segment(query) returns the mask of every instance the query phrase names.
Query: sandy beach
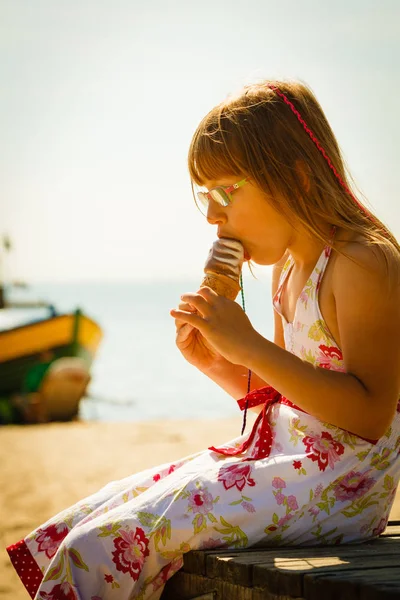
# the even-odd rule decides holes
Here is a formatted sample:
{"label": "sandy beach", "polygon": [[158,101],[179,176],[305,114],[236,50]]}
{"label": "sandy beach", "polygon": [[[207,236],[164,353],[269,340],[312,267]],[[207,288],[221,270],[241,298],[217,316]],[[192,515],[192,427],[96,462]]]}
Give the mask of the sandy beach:
{"label": "sandy beach", "polygon": [[0,600],[25,600],[29,597],[9,561],[5,547],[17,541],[58,512],[94,492],[110,481],[122,478],[152,466],[175,460],[203,449],[213,444],[219,444],[238,436],[241,426],[241,416],[225,420],[155,421],[120,423],[104,423],[78,422],[27,426],[7,426],[0,429]]}
{"label": "sandy beach", "polygon": [[[168,421],[160,422],[124,423],[97,423],[79,422],[20,427],[16,426],[0,428],[0,596],[1,600],[26,600],[28,595],[11,566],[4,547],[17,541],[56,513],[95,491],[110,481],[121,478],[154,465],[173,460],[203,449],[212,444],[218,444],[229,440],[239,434],[241,423],[241,416],[225,420]],[[400,519],[400,493],[398,492],[390,519]]]}

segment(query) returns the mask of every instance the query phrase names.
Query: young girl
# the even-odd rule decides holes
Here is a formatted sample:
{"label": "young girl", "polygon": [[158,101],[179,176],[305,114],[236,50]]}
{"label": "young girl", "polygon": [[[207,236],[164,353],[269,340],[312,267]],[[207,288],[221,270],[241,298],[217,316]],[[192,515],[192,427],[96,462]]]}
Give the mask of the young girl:
{"label": "young girl", "polygon": [[15,567],[32,597],[43,600],[158,599],[165,583],[181,566],[183,554],[195,548],[246,548],[258,543],[266,545],[307,545],[361,542],[378,536],[385,528],[399,478],[400,418],[398,402],[400,389],[400,247],[393,235],[351,192],[338,145],[318,101],[303,83],[268,81],[246,87],[241,94],[215,107],[197,127],[189,152],[189,168],[193,183],[204,188],[198,197],[206,204],[208,223],[217,226],[217,235],[242,241],[247,258],[260,265],[274,264],[273,301],[275,312],[275,342],[262,338],[237,303],[216,295],[209,287],[183,296],[179,308],[171,311],[177,325],[177,344],[184,357],[237,399],[240,409],[252,408],[259,413],[252,430],[223,447],[209,449],[172,464],[166,464],[113,483],[56,516],[8,550]]}

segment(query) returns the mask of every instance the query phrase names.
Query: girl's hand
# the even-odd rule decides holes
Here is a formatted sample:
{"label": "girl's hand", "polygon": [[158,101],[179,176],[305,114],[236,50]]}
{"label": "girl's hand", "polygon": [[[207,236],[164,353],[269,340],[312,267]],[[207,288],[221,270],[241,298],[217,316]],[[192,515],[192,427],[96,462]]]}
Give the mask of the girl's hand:
{"label": "girl's hand", "polygon": [[[176,344],[181,353],[188,362],[193,365],[206,374],[225,360],[219,353],[215,351],[200,332],[199,330],[184,321],[175,319],[176,329]],[[179,304],[178,310],[187,313],[195,313],[196,309],[190,304],[183,302]]]}
{"label": "girl's hand", "polygon": [[[184,294],[181,298],[186,307],[171,310],[170,314],[174,317],[177,323],[187,327],[186,332],[194,335],[197,330],[198,341],[207,348],[210,355],[221,356],[231,363],[245,365],[247,353],[252,347],[258,335],[242,308],[235,302],[218,295],[208,287],[203,287],[195,294]],[[187,309],[188,304],[191,308]]]}

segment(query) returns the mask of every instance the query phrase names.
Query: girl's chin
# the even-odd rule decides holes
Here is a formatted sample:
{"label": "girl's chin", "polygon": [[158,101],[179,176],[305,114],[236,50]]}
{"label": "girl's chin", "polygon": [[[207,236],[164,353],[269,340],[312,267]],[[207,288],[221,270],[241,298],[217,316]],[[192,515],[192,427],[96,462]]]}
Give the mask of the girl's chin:
{"label": "girl's chin", "polygon": [[248,260],[248,261],[261,266],[270,266],[274,264],[270,257],[251,256]]}

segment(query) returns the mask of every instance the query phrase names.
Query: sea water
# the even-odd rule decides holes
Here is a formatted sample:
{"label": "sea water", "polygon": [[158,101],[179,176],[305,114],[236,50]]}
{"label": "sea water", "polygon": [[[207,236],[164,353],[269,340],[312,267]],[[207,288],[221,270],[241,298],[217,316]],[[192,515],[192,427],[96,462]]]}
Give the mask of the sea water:
{"label": "sea water", "polygon": [[[238,415],[238,410],[235,400],[195,368],[186,362],[175,345],[175,326],[173,318],[169,314],[170,309],[178,306],[182,293],[196,290],[199,282],[186,280],[173,282],[164,281],[113,283],[88,283],[38,284],[30,286],[28,292],[12,293],[15,299],[39,298],[53,304],[59,312],[67,312],[79,307],[102,327],[104,336],[92,366],[92,380],[88,390],[88,397],[81,402],[81,418],[85,420],[116,421],[136,421],[152,419],[201,418],[218,418]],[[271,301],[270,271],[260,279],[245,278],[244,284],[246,311],[255,329],[269,339],[273,339],[273,313]],[[46,309],[14,309],[8,316],[21,321],[46,315]],[[4,315],[0,327],[6,326]]]}

